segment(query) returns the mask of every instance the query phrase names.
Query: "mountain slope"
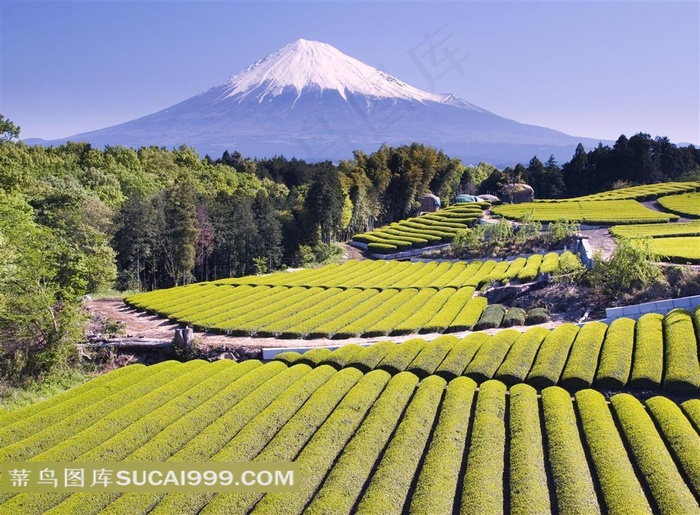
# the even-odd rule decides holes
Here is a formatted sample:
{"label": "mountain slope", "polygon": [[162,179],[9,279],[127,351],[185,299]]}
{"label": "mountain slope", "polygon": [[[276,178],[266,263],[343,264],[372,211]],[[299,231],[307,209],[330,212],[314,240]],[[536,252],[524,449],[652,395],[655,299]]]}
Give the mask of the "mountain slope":
{"label": "mountain slope", "polygon": [[162,111],[112,127],[76,135],[68,139],[89,142],[97,146],[122,144],[136,147],[153,144],[171,147],[187,144],[216,157],[226,150],[237,150],[248,156],[268,157],[278,154],[313,160],[349,158],[354,149],[372,151],[385,142],[395,146],[415,141],[436,146],[469,162],[485,160],[499,164],[529,159],[535,154],[545,158],[552,153],[568,160],[578,142],[591,146],[598,141],[577,138],[546,128],[523,124],[493,114],[454,95],[433,94],[414,87],[342,53],[330,45],[301,39],[273,53],[215,87]]}

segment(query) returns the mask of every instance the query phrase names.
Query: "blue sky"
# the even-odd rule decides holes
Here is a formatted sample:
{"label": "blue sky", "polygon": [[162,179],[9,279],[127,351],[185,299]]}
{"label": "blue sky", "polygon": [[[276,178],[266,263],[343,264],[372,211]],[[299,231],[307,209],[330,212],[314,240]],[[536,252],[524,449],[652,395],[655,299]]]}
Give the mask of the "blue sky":
{"label": "blue sky", "polygon": [[125,2],[121,1],[41,2],[1,0],[0,113],[22,126],[22,137],[58,138],[117,124],[163,109],[205,90],[288,43],[301,38],[323,41],[366,63],[386,71],[416,87],[442,93],[453,93],[494,113],[523,122],[550,127],[576,136],[611,139],[640,132],[667,136],[673,141],[700,144],[700,6],[698,2],[328,2]]}

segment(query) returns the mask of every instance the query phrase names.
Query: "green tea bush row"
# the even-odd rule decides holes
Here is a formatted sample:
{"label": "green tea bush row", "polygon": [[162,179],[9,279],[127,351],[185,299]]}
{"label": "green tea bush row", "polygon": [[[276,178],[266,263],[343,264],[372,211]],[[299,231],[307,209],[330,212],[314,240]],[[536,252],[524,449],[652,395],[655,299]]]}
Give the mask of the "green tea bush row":
{"label": "green tea bush row", "polygon": [[663,320],[665,362],[666,366],[663,383],[664,388],[672,392],[693,394],[700,386],[700,367],[698,361],[698,343],[694,335],[694,327],[690,312],[683,309],[676,309],[668,313]]}
{"label": "green tea bush row", "polygon": [[663,260],[680,263],[700,263],[700,236],[683,236],[685,237],[659,238],[652,239],[649,245],[652,251]]}
{"label": "green tea bush row", "polygon": [[[405,237],[410,235],[410,237],[425,240],[425,244],[430,245],[436,245],[443,241],[443,237],[450,237],[451,233],[442,233],[423,231],[417,229],[406,227],[401,228],[393,225],[382,229],[381,233],[393,236],[400,237],[404,236],[406,240],[409,238]],[[417,249],[420,246],[415,245]]]}
{"label": "green tea bush row", "polygon": [[373,406],[366,418],[331,469],[321,488],[308,507],[306,513],[313,514],[336,513],[351,513],[379,456],[387,444],[417,386],[418,380],[413,374],[405,372],[393,377]]}
{"label": "green tea bush row", "polygon": [[551,252],[544,255],[540,268],[540,272],[544,274],[551,274],[557,271],[560,257],[558,253],[554,252]]}
{"label": "green tea bush row", "polygon": [[367,336],[381,336],[389,334],[393,331],[404,321],[419,310],[436,294],[437,290],[428,288],[419,290],[402,306],[387,314],[383,319],[379,320],[363,333]]}
{"label": "green tea bush row", "polygon": [[512,345],[505,359],[496,372],[495,378],[508,386],[524,382],[533,365],[535,358],[542,343],[549,333],[549,330],[539,327],[529,329],[529,330],[519,335]]}
{"label": "green tea bush row", "polygon": [[453,263],[446,262],[440,263],[431,262],[433,263],[427,263],[423,268],[420,276],[416,276],[413,286],[417,288],[421,288],[434,286],[434,284],[441,276],[449,271]]}
{"label": "green tea bush row", "polygon": [[474,327],[475,330],[480,330],[496,328],[500,326],[506,313],[506,308],[499,304],[491,304],[486,306],[479,320]]}
{"label": "green tea bush row", "polygon": [[679,219],[678,215],[671,215],[652,210],[633,200],[604,200],[596,201],[564,200],[559,202],[547,203],[539,202],[503,205],[494,207],[491,211],[496,215],[511,219],[522,220],[527,217],[539,222],[555,222],[560,219],[564,219],[589,224],[610,225],[636,223],[643,223],[666,222]]}
{"label": "green tea bush row", "polygon": [[484,277],[479,282],[478,286],[499,282],[507,277],[507,272],[511,264],[509,261],[502,261],[497,263],[489,273],[489,274]]}
{"label": "green tea bush row", "polygon": [[[624,199],[645,200],[653,200],[659,197],[680,193],[696,191],[700,190],[700,183],[691,181],[687,182],[671,182],[636,186],[607,191],[582,197],[578,197],[578,200],[620,200]],[[552,201],[557,203],[557,200]]]}
{"label": "green tea bush row", "polygon": [[[228,385],[259,366],[259,362],[251,362],[240,364],[219,362],[209,367],[211,376],[147,415],[109,439],[76,458],[79,462],[113,462],[133,459],[135,452],[141,451],[144,445],[150,444],[157,435],[192,412],[198,410],[216,396]],[[89,494],[75,493],[58,506],[57,510],[64,513],[95,513],[116,498],[116,494]],[[54,494],[49,496],[30,494],[30,501],[33,505],[43,497],[47,497],[41,509],[45,510],[67,496]],[[162,460],[170,454],[161,453],[148,458]],[[12,502],[22,502],[21,496],[17,496]],[[61,460],[60,456],[51,459]],[[174,452],[173,446],[169,452]]]}
{"label": "green tea bush row", "polygon": [[[413,289],[405,289],[398,292],[395,290],[386,290],[379,294],[374,302],[367,302],[355,309],[363,308],[366,304],[366,309],[361,309],[361,313],[357,313],[355,310],[348,312],[347,317],[343,317],[338,323],[332,321],[319,327],[313,332],[317,333],[326,330],[330,327],[329,334],[337,338],[348,338],[362,334],[367,335],[368,329],[402,306],[407,302],[416,294],[417,290]],[[389,295],[384,295],[388,292],[394,292]],[[376,302],[381,299],[383,302]]]}
{"label": "green tea bush row", "polygon": [[560,385],[570,390],[578,390],[590,387],[593,383],[599,360],[600,352],[609,326],[601,322],[591,322],[583,326],[577,334],[573,344],[564,370],[560,379]]}
{"label": "green tea bush row", "polygon": [[700,498],[700,435],[693,427],[676,403],[665,397],[656,396],[645,401],[648,410],[660,431],[663,438],[682,469],[696,498]]}
{"label": "green tea bush row", "polygon": [[518,275],[526,265],[528,260],[523,257],[519,257],[510,262],[510,265],[507,270],[502,276],[502,281],[509,282],[513,279],[517,277]]}
{"label": "green tea bush row", "polygon": [[[384,345],[386,353],[374,363],[396,361],[392,369],[420,370],[422,381],[412,372],[368,371],[350,367],[337,369],[328,363],[333,356],[347,364],[358,354],[376,352],[351,345],[348,353],[319,348],[287,365],[279,360],[265,365],[257,361],[178,365],[183,370],[169,381],[131,392],[131,401],[47,446],[39,441],[33,460],[182,462],[193,461],[294,461],[300,465],[300,490],[295,493],[188,494],[184,493],[1,494],[0,511],[4,513],[289,513],[370,513],[383,506],[382,513],[443,513],[462,508],[464,512],[556,513],[695,513],[700,509],[697,498],[700,485],[700,399],[690,399],[681,405],[657,395],[643,404],[626,393],[613,396],[609,405],[599,392],[579,389],[573,402],[570,394],[558,387],[545,388],[539,401],[536,389],[521,382],[509,388],[501,381],[487,379],[478,390],[475,380],[458,375],[491,336],[476,332],[462,340],[449,335],[431,343],[418,341]],[[502,367],[529,348],[523,344],[525,333],[512,344]],[[454,370],[449,383],[437,373],[442,366]],[[155,377],[164,374],[169,367],[153,367]],[[461,358],[449,358],[459,346]],[[54,427],[68,429],[62,419]],[[544,329],[531,329],[530,337]],[[38,414],[28,409],[29,419]]]}
{"label": "green tea bush row", "polygon": [[[315,328],[318,332],[314,336],[329,336],[334,334],[323,329],[324,324],[337,320],[379,294],[378,290],[366,289],[368,290],[350,289],[336,297],[327,300],[322,304],[309,306],[305,311],[292,318],[280,320],[276,325],[267,326],[264,332],[269,332],[284,338],[302,338],[308,336]],[[393,289],[392,294],[397,293]]]}
{"label": "green tea bush row", "polygon": [[[155,300],[151,308],[182,323],[192,324],[195,328],[241,335],[253,335],[298,338],[336,337],[345,338],[362,334],[367,336],[418,331],[454,331],[472,327],[478,319],[465,324],[460,313],[466,305],[467,288],[477,288],[493,280],[507,280],[508,269],[514,273],[519,265],[489,260],[475,263],[413,263],[370,261],[350,263],[320,268],[316,277],[304,271],[249,278],[250,284],[240,284],[227,280],[196,287],[196,292],[181,299],[173,298],[182,290],[174,289],[129,297],[127,301],[147,307],[146,299],[152,294]],[[403,309],[397,314],[398,299],[391,301],[391,306],[382,306],[380,300],[389,302],[396,293],[383,294],[387,289],[400,290],[413,288],[414,295],[424,300],[423,304],[402,296]],[[398,326],[391,327],[382,320],[391,311]],[[529,258],[519,273],[540,261],[540,256]],[[379,311],[384,313],[371,324],[362,319],[366,315],[372,316]],[[413,306],[414,311],[406,311],[406,305]],[[381,323],[381,330],[370,326]],[[450,294],[438,290],[449,289]],[[166,298],[168,309],[163,308]],[[372,333],[365,334],[371,327]]]}
{"label": "green tea bush row", "polygon": [[443,335],[432,341],[425,344],[421,350],[407,368],[408,371],[416,374],[419,378],[423,378],[434,373],[455,345],[460,340],[456,337],[451,335]]}
{"label": "green tea bush row", "polygon": [[627,318],[620,318],[613,321],[608,328],[602,347],[598,368],[595,379],[595,384],[597,388],[617,390],[627,384],[631,371],[634,348],[635,321]]}
{"label": "green tea bush row", "polygon": [[582,513],[591,514],[602,512],[598,503],[591,472],[589,468],[570,395],[564,390],[556,386],[543,389],[541,398],[544,424],[546,431],[548,456],[555,488],[557,512],[565,515]]}
{"label": "green tea bush row", "polygon": [[489,379],[493,378],[497,370],[503,362],[507,353],[520,334],[516,331],[511,329],[506,329],[495,334],[482,344],[475,356],[469,364],[463,374],[473,378],[477,383],[481,383]]}
{"label": "green tea bush row", "polygon": [[392,306],[397,302],[393,298],[406,296],[397,290],[384,290],[376,294],[372,294],[367,298],[363,295],[359,304],[334,317],[330,313],[321,313],[301,324],[292,327],[281,336],[293,336],[297,334],[304,334],[311,338],[326,337],[347,338],[362,334],[364,325],[360,325],[358,330],[358,323],[370,315],[381,306],[387,305]]}
{"label": "green tea bush row", "polygon": [[262,298],[262,294],[267,292],[268,288],[261,288],[256,291],[254,286],[248,285],[239,285],[241,286],[231,287],[227,286],[219,287],[206,296],[195,300],[194,302],[186,302],[180,304],[180,309],[171,312],[168,318],[178,320],[185,320],[188,316],[197,315],[205,316],[219,310],[219,307],[224,305],[229,306],[235,305],[235,302],[243,298],[249,300],[254,297],[257,299]]}
{"label": "green tea bush row", "polygon": [[236,286],[231,288],[247,290],[250,287],[249,296],[238,297],[232,302],[226,302],[200,313],[195,311],[194,314],[189,315],[181,321],[193,324],[193,327],[207,329],[224,320],[238,316],[246,313],[246,309],[255,309],[266,306],[266,303],[273,302],[281,298],[289,292],[289,288],[282,286]]}
{"label": "green tea bush row", "polygon": [[451,328],[461,312],[472,299],[475,291],[473,287],[457,288],[455,293],[450,296],[440,310],[428,321],[423,325],[422,332],[429,333],[437,332],[438,333],[444,332]]}
{"label": "green tea bush row", "polygon": [[[207,461],[222,462],[251,461],[270,441],[316,391],[330,380],[336,372],[331,366],[322,366],[311,371],[295,382],[282,392],[267,406],[244,426]],[[154,512],[159,513],[198,513],[209,501],[211,495],[207,493],[192,493],[175,492],[165,495]],[[295,365],[299,367],[304,365]]]}
{"label": "green tea bush row", "polygon": [[461,472],[462,458],[465,452],[466,440],[471,415],[471,411],[476,385],[470,378],[460,377],[451,381],[446,388],[444,398],[439,412],[438,421],[416,484],[416,488],[411,500],[409,512],[413,514],[436,513],[451,513],[453,506],[453,500],[457,492],[458,479]]}
{"label": "green tea bush row", "polygon": [[501,323],[501,327],[505,327],[522,326],[525,324],[526,312],[523,308],[513,307],[507,310]]}
{"label": "green tea bush row", "polygon": [[681,222],[670,224],[640,224],[621,226],[612,226],[609,231],[613,236],[623,238],[646,238],[644,237],[659,238],[681,236],[700,236],[700,221],[695,221],[691,222]]}
{"label": "green tea bush row", "polygon": [[526,315],[525,322],[526,325],[532,325],[544,323],[548,322],[552,319],[549,312],[546,308],[533,308],[528,311]]}
{"label": "green tea bush row", "polygon": [[339,370],[347,366],[348,363],[364,349],[362,346],[355,344],[346,344],[333,351],[321,364],[328,364]]}
{"label": "green tea bush row", "polygon": [[272,290],[276,290],[272,296],[268,298],[263,298],[249,305],[242,305],[236,310],[229,312],[224,312],[211,321],[211,327],[219,329],[228,330],[239,323],[244,323],[255,319],[256,316],[265,316],[290,304],[296,303],[300,299],[307,295],[307,289],[302,287],[273,287]]}
{"label": "green tea bush row", "polygon": [[352,236],[354,241],[368,244],[368,250],[383,253],[392,253],[413,248],[417,248],[451,241],[458,230],[464,230],[468,226],[473,225],[483,214],[481,207],[477,206],[468,209],[451,206],[438,212],[427,214],[393,223],[388,226],[379,228],[373,231]]}
{"label": "green tea bush row", "polygon": [[[287,368],[280,362],[268,364],[253,371],[234,384],[239,387],[229,391],[222,404],[209,404],[202,409],[195,410],[188,415],[183,423],[168,428],[132,456],[132,461],[207,461],[259,413],[287,388],[310,371],[310,367],[303,365]],[[166,494],[152,493],[125,493],[105,508],[105,513],[138,513],[147,512],[163,498]]]}
{"label": "green tea bush row", "polygon": [[331,288],[327,289],[315,287],[306,290],[304,295],[299,296],[295,303],[287,302],[277,310],[273,312],[248,321],[236,324],[237,332],[243,331],[252,334],[256,334],[260,336],[273,336],[277,334],[276,328],[280,322],[287,323],[289,319],[293,317],[300,320],[306,319],[311,311],[322,309],[326,306],[340,302],[339,298],[347,291],[340,288]]}
{"label": "green tea bush row", "polygon": [[[509,385],[524,381],[539,389],[556,385],[575,391],[595,385],[608,390],[619,390],[627,387],[644,389],[665,388],[670,384],[670,391],[686,395],[697,391],[694,381],[697,376],[697,344],[691,315],[686,310],[675,310],[667,315],[649,314],[642,316],[638,322],[624,318],[618,319],[609,326],[601,322],[591,322],[580,327],[573,324],[562,324],[551,330],[540,327],[531,329],[523,333],[510,329],[491,335],[480,333],[469,334],[464,340],[438,338],[433,344],[441,343],[440,349],[431,350],[431,344],[418,340],[411,340],[411,346],[421,345],[427,365],[401,361],[401,365],[391,369],[404,370],[415,365],[414,371],[421,375],[435,373],[449,379],[465,373],[480,383],[494,377]],[[391,355],[409,356],[408,349],[401,349],[402,344],[383,342],[375,352],[372,345],[366,349],[353,351],[352,360],[343,360],[344,366],[353,364],[365,370],[376,368],[390,349],[394,349]],[[295,353],[284,353],[275,358],[288,363],[308,363],[314,365],[327,362],[332,354],[326,349],[312,351],[318,354],[306,358]],[[463,311],[468,311],[470,302],[486,301],[482,296],[470,300]]]}
{"label": "green tea bush row", "polygon": [[315,367],[325,363],[332,353],[331,349],[323,348],[315,348],[301,355],[298,359],[293,362],[293,364],[306,364],[310,366]]}
{"label": "green tea bush row", "polygon": [[[280,462],[293,461],[306,444],[336,408],[343,398],[358,381],[362,378],[363,374],[358,369],[346,369],[335,374],[323,385],[316,390],[309,399],[294,415],[274,436],[259,454],[255,457],[254,461],[265,462]],[[263,494],[250,492],[242,494],[219,493],[207,504],[202,513],[217,513],[246,512],[251,510]]]}
{"label": "green tea bush row", "polygon": [[[173,399],[195,387],[212,373],[216,374],[222,367],[232,365],[223,363],[216,367],[208,367],[204,362],[189,362],[193,366],[180,365],[183,373],[151,391],[137,391],[129,403],[114,411],[104,412],[97,422],[81,431],[69,426],[60,432],[56,431],[55,436],[61,437],[59,441],[54,441],[52,446],[45,448],[37,444],[37,437],[43,443],[52,441],[45,437],[41,438],[41,433],[5,448],[0,451],[4,459],[23,461],[31,459],[35,461],[65,462],[83,459],[87,461],[102,454],[109,456],[122,453],[121,449],[99,452],[101,445],[108,440],[112,439],[127,427],[130,435],[133,428],[134,440],[138,441],[144,428],[134,424],[140,419],[157,410]],[[19,512],[26,510],[42,513],[67,496],[66,494],[20,494],[7,501],[7,494],[1,494],[0,500],[5,501],[0,507],[0,511],[8,513]],[[131,442],[127,437],[126,441],[132,446]]]}
{"label": "green tea bush row", "polygon": [[664,359],[664,352],[663,315],[654,313],[642,315],[636,322],[634,338],[634,349],[632,369],[629,383],[631,387],[642,389],[654,389],[659,388],[663,379]]}
{"label": "green tea bush row", "polygon": [[198,368],[205,364],[203,361],[194,361],[186,365],[167,362],[161,364],[142,380],[137,382],[130,386],[124,385],[123,389],[117,392],[99,388],[96,393],[97,402],[93,402],[84,409],[75,411],[56,423],[48,425],[44,420],[37,420],[37,427],[33,427],[31,421],[26,426],[19,421],[8,435],[3,435],[3,446],[0,450],[0,458],[4,461],[20,461],[31,457],[44,451],[65,440],[77,432],[89,427],[107,414],[118,410],[146,393],[165,385],[191,370]]}
{"label": "green tea bush row", "polygon": [[469,299],[462,309],[457,315],[449,326],[448,330],[453,331],[460,331],[471,330],[478,321],[481,316],[488,303],[485,297],[474,297]]}
{"label": "green tea bush row", "polygon": [[527,377],[527,382],[533,386],[539,389],[558,384],[560,378],[563,371],[572,345],[579,331],[579,327],[573,324],[562,324],[551,331],[545,338],[540,348],[533,365]]}
{"label": "green tea bush row", "polygon": [[311,295],[322,293],[323,288],[317,288],[312,291],[304,287],[273,287],[274,294],[268,298],[263,298],[247,306],[243,302],[238,308],[228,312],[223,312],[213,319],[211,323],[211,328],[230,332],[231,334],[244,335],[250,335],[250,331],[242,329],[238,330],[237,326],[245,324],[291,306],[297,307],[299,302]]}
{"label": "green tea bush row", "polygon": [[402,322],[396,325],[391,332],[392,335],[409,334],[422,332],[423,327],[431,321],[433,317],[439,313],[445,304],[455,294],[456,290],[452,288],[444,288],[433,294],[429,294],[429,298],[421,308],[416,310],[406,319]]}
{"label": "green tea bush row", "polygon": [[399,372],[406,370],[410,364],[427,344],[423,339],[415,338],[397,345],[390,350],[376,368],[386,370],[393,375]]}
{"label": "green tea bush row", "polygon": [[595,390],[581,390],[575,396],[577,409],[581,420],[581,427],[589,453],[590,453],[608,513],[624,515],[628,513],[649,514],[653,513],[642,487],[637,478],[633,467],[604,396]]}
{"label": "green tea bush row", "polygon": [[348,366],[357,368],[364,372],[367,372],[375,369],[388,353],[391,350],[395,348],[397,344],[387,341],[383,341],[368,347],[359,352],[352,358],[348,364]]}
{"label": "green tea bush row", "polygon": [[404,509],[409,491],[423,454],[442,398],[446,383],[444,379],[437,376],[431,376],[421,382],[390,442],[358,505],[358,513],[394,513],[400,515]]}
{"label": "green tea bush row", "polygon": [[680,195],[670,195],[659,199],[658,202],[664,209],[671,212],[685,217],[700,218],[700,192],[693,192]]}
{"label": "green tea bush row", "polygon": [[686,485],[653,422],[641,403],[635,398],[628,394],[619,394],[611,398],[611,404],[628,446],[631,451],[637,466],[654,498],[656,506],[661,513],[698,513],[698,504],[693,495]]}
{"label": "green tea bush row", "polygon": [[509,461],[510,513],[514,515],[528,514],[551,513],[550,495],[545,465],[544,447],[539,412],[539,404],[536,390],[529,385],[520,383],[510,389],[509,406],[509,423],[508,434],[510,446]]}
{"label": "green tea bush row", "polygon": [[464,480],[464,488],[460,505],[462,513],[479,514],[503,513],[505,456],[506,428],[505,420],[506,404],[506,386],[498,381],[487,381],[481,385],[477,396],[471,441],[468,452],[466,474]]}
{"label": "green tea bush row", "polygon": [[[10,412],[2,416],[0,431],[0,442],[5,446],[35,433],[111,395],[118,395],[122,389],[151,377],[155,371],[139,364],[134,364],[105,374],[86,383],[61,394],[14,412]],[[162,362],[161,367],[166,368],[175,366],[178,362],[172,361]]]}
{"label": "green tea bush row", "polygon": [[467,367],[481,347],[486,342],[491,338],[486,333],[473,333],[468,335],[463,339],[455,342],[445,358],[435,370],[435,374],[439,375],[449,380],[462,375]]}
{"label": "green tea bush row", "polygon": [[373,405],[386,386],[391,376],[386,372],[378,370],[365,375],[345,397],[340,404],[307,444],[295,460],[300,469],[299,475],[301,479],[298,492],[267,493],[255,507],[252,513],[259,514],[277,513],[282,511],[300,513],[312,498],[347,444],[353,437]]}
{"label": "green tea bush row", "polygon": [[684,402],[681,406],[683,411],[686,416],[691,422],[697,431],[700,433],[700,399],[692,399]]}
{"label": "green tea bush row", "polygon": [[541,266],[543,262],[543,255],[536,254],[528,257],[526,266],[521,270],[517,273],[517,279],[522,282],[530,282],[535,280],[539,274]]}

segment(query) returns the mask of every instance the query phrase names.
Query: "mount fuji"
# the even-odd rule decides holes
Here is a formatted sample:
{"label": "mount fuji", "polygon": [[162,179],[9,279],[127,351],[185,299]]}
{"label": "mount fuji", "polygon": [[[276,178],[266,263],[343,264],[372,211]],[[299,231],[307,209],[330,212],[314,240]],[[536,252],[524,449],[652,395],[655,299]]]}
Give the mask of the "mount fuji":
{"label": "mount fuji", "polygon": [[203,155],[220,156],[224,150],[236,150],[249,157],[269,157],[280,155],[314,161],[348,159],[357,148],[371,153],[384,143],[402,145],[417,142],[441,148],[452,157],[460,157],[467,163],[486,161],[499,165],[529,160],[534,154],[545,160],[552,153],[561,160],[569,159],[579,141],[587,147],[597,146],[598,140],[573,137],[551,129],[519,123],[492,113],[451,94],[434,94],[409,85],[394,77],[344,54],[328,44],[300,39],[271,54],[220,84],[169,108],[122,124],[53,141],[28,141],[28,143],[59,144],[68,141],[86,141],[94,146],[121,145],[136,147],[152,145],[175,147],[185,144],[193,146]]}

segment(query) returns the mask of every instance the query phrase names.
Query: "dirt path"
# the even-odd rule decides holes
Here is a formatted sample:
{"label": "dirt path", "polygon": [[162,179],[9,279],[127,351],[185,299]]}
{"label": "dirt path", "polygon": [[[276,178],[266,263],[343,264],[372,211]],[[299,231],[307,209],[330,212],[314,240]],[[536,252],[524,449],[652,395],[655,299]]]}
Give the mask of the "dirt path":
{"label": "dirt path", "polygon": [[599,228],[597,229],[591,229],[581,230],[580,232],[582,236],[587,237],[594,253],[601,252],[604,259],[609,258],[617,247],[616,242],[610,234],[608,228]]}
{"label": "dirt path", "polygon": [[363,260],[367,259],[362,252],[362,251],[352,246],[348,243],[339,243],[345,250],[345,254],[347,255],[347,259],[359,260]]}

